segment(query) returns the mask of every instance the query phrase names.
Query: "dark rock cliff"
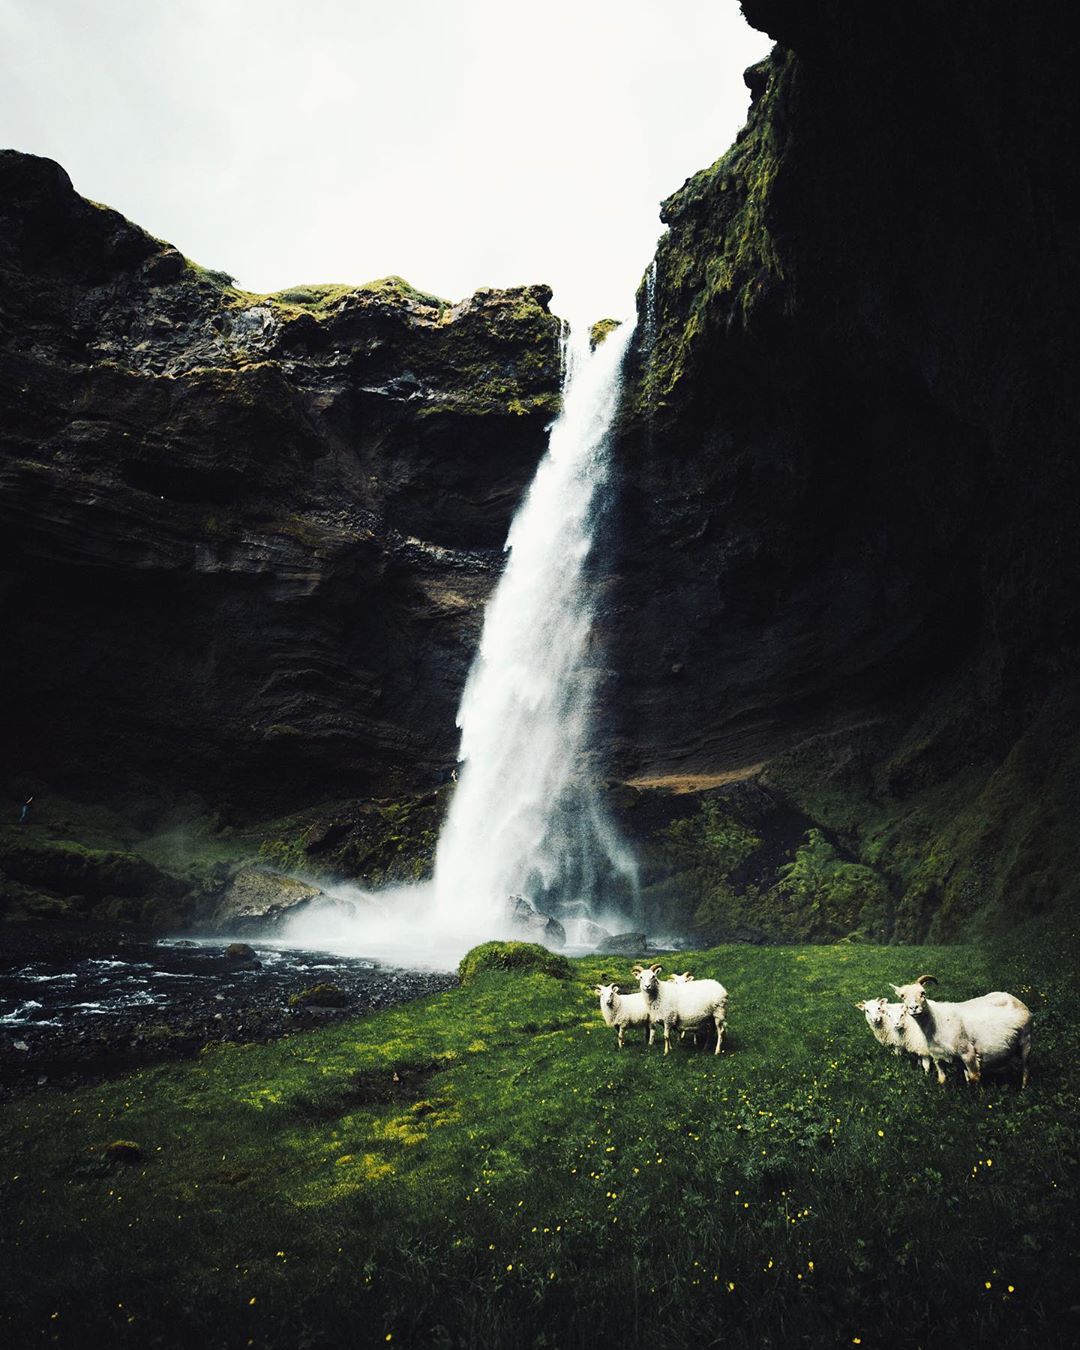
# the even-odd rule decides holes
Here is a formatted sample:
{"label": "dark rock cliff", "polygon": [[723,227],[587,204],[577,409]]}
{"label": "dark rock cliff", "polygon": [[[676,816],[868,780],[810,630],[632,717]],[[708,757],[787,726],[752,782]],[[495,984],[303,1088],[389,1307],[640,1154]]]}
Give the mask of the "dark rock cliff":
{"label": "dark rock cliff", "polygon": [[[640,852],[652,930],[741,939],[945,939],[1072,903],[1080,858],[1078,329],[1080,217],[1076,39],[1066,5],[930,0],[863,6],[831,0],[744,0],[746,17],[778,42],[770,58],[747,72],[752,112],[732,149],[663,203],[667,231],[645,285],[616,448],[618,491],[600,596],[608,655],[599,749],[623,781],[611,803]],[[511,512],[537,460],[558,398],[558,328],[542,288],[479,295],[455,307],[390,278],[361,288],[323,286],[253,297],[76,193],[56,164],[13,153],[0,156],[0,449],[9,789],[107,798],[119,812],[91,828],[82,806],[44,824],[45,857],[20,833],[0,850],[13,902],[32,908],[41,886],[62,910],[65,886],[124,915],[144,858],[173,872],[152,885],[196,910],[215,879],[199,873],[180,896],[184,851],[161,842],[169,810],[250,822],[228,839],[204,819],[207,859],[254,852],[288,871],[336,871],[375,883],[420,875],[430,856],[447,793],[436,793],[457,744],[452,720]]]}
{"label": "dark rock cliff", "polygon": [[549,313],[546,287],[479,293],[455,307],[391,277],[363,287],[304,287],[263,297],[246,294],[109,210],[78,197],[62,169],[50,161],[9,151],[0,154],[0,517],[4,537],[2,675],[7,716],[6,775],[11,783],[146,801],[147,813],[191,792],[238,815],[265,815],[345,793],[371,796],[430,788],[444,777],[457,747],[454,714],[478,629],[480,608],[498,572],[509,517],[542,452],[558,399],[560,322]]}
{"label": "dark rock cliff", "polygon": [[825,825],[853,863],[873,863],[890,894],[874,897],[877,934],[950,936],[980,912],[1027,913],[1058,903],[1073,891],[1080,784],[1076,665],[1080,569],[1077,357],[1080,245],[1076,28],[1065,5],[948,4],[848,5],[821,0],[744,0],[746,18],[778,40],[772,56],[746,73],[753,100],[748,123],[730,152],[668,199],[654,274],[640,294],[640,343],[621,443],[621,561],[610,610],[618,721],[609,732],[632,776],[691,785],[765,764],[764,781]]}

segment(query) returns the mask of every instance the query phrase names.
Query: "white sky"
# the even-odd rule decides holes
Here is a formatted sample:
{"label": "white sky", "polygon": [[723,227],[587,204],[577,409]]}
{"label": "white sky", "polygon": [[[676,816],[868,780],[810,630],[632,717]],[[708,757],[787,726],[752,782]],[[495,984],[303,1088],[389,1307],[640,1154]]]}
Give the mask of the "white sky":
{"label": "white sky", "polygon": [[202,264],[230,272],[247,288],[262,292],[304,282],[363,282],[392,272],[455,301],[481,286],[547,282],[557,289],[553,309],[579,322],[626,312],[659,233],[658,204],[690,174],[719,157],[744,121],[749,98],[740,72],[769,51],[769,40],[746,26],[735,0],[0,0],[4,77],[0,84],[0,143],[57,159],[83,194],[114,207]]}

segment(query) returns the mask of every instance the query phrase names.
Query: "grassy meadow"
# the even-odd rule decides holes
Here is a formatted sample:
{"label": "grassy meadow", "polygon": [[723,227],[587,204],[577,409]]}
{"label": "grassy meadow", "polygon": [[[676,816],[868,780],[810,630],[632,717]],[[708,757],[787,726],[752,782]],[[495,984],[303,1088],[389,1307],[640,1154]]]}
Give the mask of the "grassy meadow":
{"label": "grassy meadow", "polygon": [[[405,1007],[263,1045],[218,1045],[195,1058],[71,1092],[43,1090],[0,1108],[0,1338],[6,1346],[581,1346],[651,1340],[674,1346],[1073,1346],[1080,1335],[1074,1256],[1079,1249],[1077,1031],[1072,1008],[1075,938],[1033,930],[1006,947],[725,947],[670,958],[674,966],[721,978],[730,990],[728,1046],[719,1058],[682,1045],[666,1059],[633,1036],[620,1054],[590,991],[602,973],[630,988],[629,957],[572,961],[568,978],[526,970],[480,970],[461,988]],[[942,999],[1008,987],[1036,1012],[1032,1086],[1022,1094],[1012,1082],[942,1087],[878,1047],[853,1003],[927,970],[937,975]]]}

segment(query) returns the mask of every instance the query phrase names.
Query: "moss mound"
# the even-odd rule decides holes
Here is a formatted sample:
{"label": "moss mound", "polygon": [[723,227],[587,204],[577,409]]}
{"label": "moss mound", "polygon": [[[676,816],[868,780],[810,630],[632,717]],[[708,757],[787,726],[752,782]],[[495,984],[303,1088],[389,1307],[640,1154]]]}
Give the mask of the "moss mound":
{"label": "moss mound", "polygon": [[472,949],[460,961],[458,972],[462,985],[467,985],[485,971],[530,971],[561,979],[569,978],[573,972],[568,960],[538,944],[515,941],[500,942],[491,940]]}

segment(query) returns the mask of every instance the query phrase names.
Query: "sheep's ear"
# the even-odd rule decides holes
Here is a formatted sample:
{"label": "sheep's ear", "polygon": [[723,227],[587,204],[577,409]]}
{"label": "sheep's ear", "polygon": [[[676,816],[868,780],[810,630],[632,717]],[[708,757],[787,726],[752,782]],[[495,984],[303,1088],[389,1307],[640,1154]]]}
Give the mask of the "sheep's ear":
{"label": "sheep's ear", "polygon": [[902,988],[890,983],[890,988],[892,988],[895,994],[903,998],[903,992]]}
{"label": "sheep's ear", "polygon": [[865,1012],[867,1005],[865,1001],[859,1002],[854,1005],[857,1010]]}
{"label": "sheep's ear", "polygon": [[929,983],[938,984],[937,978],[932,975],[923,975],[917,978],[916,984],[917,983],[924,987]]}

